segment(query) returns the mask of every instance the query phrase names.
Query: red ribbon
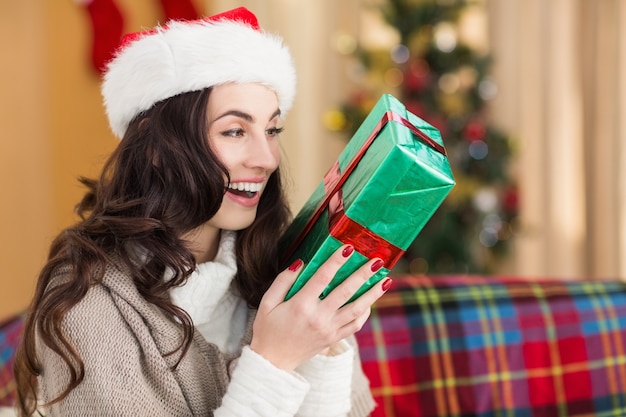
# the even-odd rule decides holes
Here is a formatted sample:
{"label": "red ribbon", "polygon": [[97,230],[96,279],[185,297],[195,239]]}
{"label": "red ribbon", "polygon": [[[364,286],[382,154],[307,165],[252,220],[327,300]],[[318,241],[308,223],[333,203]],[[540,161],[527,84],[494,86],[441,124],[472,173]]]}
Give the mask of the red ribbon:
{"label": "red ribbon", "polygon": [[381,258],[385,263],[384,267],[389,270],[394,266],[405,251],[397,247],[348,217],[344,212],[343,198],[341,188],[361,160],[368,149],[384,127],[390,120],[401,124],[408,128],[423,143],[445,156],[448,156],[444,147],[418,129],[409,121],[403,117],[391,111],[387,110],[346,168],[342,174],[337,160],[324,177],[325,196],[288,250],[286,258],[290,257],[305,238],[326,208],[329,210],[329,231],[331,236],[344,243],[353,245],[356,251],[369,258]]}

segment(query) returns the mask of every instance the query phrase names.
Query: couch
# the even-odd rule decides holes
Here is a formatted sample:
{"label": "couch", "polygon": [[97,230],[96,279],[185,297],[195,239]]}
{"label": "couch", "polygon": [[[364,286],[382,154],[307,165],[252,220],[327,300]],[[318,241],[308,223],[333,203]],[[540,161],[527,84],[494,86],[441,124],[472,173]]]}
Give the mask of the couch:
{"label": "couch", "polygon": [[[378,404],[373,417],[405,417],[474,416],[485,417],[626,416],[626,283],[615,281],[567,281],[546,279],[531,281],[513,277],[457,276],[394,276],[394,286],[373,308],[371,317],[357,336],[364,369],[370,379],[372,392]],[[0,325],[0,405],[11,404],[14,386],[10,364],[21,329],[23,317],[17,316]]]}

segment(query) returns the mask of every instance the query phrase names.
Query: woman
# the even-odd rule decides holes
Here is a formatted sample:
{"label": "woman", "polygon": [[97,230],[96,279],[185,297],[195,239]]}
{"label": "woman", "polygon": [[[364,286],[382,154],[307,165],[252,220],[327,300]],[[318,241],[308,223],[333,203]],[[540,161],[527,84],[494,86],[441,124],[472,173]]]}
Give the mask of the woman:
{"label": "woman", "polygon": [[51,416],[107,415],[116,416],[324,416],[367,415],[374,405],[361,369],[353,336],[369,316],[371,304],[389,287],[390,280],[376,286],[351,304],[343,305],[383,263],[372,258],[322,301],[319,296],[340,266],[350,257],[354,249],[347,244],[337,251],[293,298],[283,301],[303,264],[300,260],[280,272],[276,240],[290,219],[278,169],[280,123],[293,102],[295,78],[291,56],[278,38],[260,30],[254,15],[242,8],[200,21],[169,23],[167,27],[128,36],[104,76],[103,96],[112,131],[122,139],[97,181],[82,179],[89,190],[77,208],[82,220],[58,236],[52,245],[48,261],[41,273],[15,366],[21,415],[31,415],[38,409]]}

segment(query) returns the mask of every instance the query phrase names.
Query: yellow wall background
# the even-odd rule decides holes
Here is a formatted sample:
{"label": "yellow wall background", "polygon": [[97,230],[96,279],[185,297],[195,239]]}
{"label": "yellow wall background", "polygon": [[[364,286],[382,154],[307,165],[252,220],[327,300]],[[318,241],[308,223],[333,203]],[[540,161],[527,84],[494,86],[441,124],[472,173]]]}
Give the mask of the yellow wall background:
{"label": "yellow wall background", "polygon": [[[38,272],[44,262],[51,240],[63,229],[75,221],[73,208],[84,192],[77,180],[79,176],[97,176],[102,163],[117,142],[109,131],[101,102],[98,74],[91,67],[90,55],[92,34],[88,13],[77,1],[21,0],[0,2],[0,99],[0,186],[2,198],[0,215],[0,320],[25,308],[30,301]],[[152,26],[162,18],[159,2],[144,0],[116,0],[124,16],[126,32]],[[201,2],[196,1],[197,9],[202,12]]]}

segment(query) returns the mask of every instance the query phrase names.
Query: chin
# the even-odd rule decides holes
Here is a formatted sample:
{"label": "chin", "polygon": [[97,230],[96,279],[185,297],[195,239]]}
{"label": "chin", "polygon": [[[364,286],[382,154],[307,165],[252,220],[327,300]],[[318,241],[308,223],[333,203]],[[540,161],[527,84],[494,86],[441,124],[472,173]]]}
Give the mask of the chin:
{"label": "chin", "polygon": [[223,204],[213,218],[209,221],[212,227],[224,230],[236,231],[248,228],[255,220],[257,216],[257,207],[244,208],[236,204],[232,204],[226,197]]}
{"label": "chin", "polygon": [[255,216],[251,216],[250,218],[241,218],[236,221],[234,221],[228,222],[221,227],[223,230],[238,231],[245,229],[251,226],[254,221],[256,217],[256,213],[255,212]]}

